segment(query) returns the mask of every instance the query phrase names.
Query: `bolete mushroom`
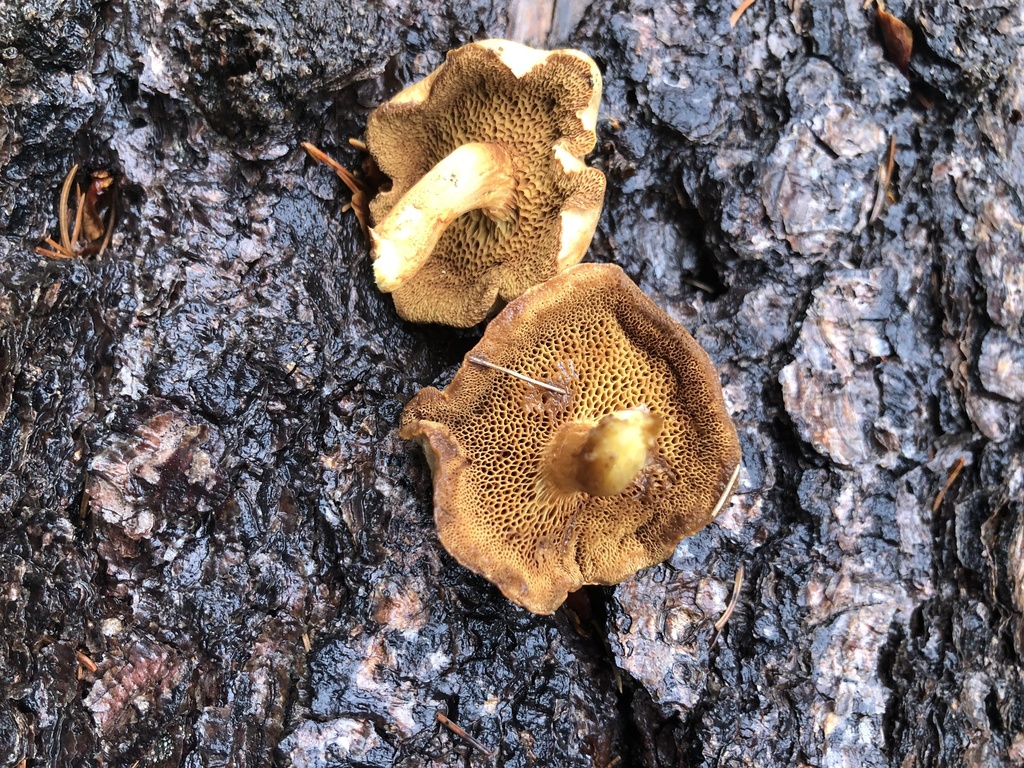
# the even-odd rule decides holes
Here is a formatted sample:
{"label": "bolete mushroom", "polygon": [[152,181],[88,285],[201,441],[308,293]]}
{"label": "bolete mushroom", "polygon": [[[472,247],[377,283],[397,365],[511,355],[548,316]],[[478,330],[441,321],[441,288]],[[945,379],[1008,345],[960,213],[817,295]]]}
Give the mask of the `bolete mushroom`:
{"label": "bolete mushroom", "polygon": [[379,289],[392,293],[398,313],[407,320],[469,327],[483,320],[494,307],[583,259],[600,215],[605,185],[604,175],[581,161],[596,143],[595,127],[601,88],[601,74],[591,58],[576,50],[539,51],[505,40],[484,40],[450,51],[444,63],[426,78],[408,87],[370,114],[364,141],[381,172],[391,179],[391,189],[379,192],[369,203],[374,271]]}
{"label": "bolete mushroom", "polygon": [[555,611],[569,593],[587,584],[613,584],[670,556],[680,540],[702,528],[719,513],[735,485],[741,456],[737,436],[726,409],[717,375],[709,358],[683,327],[669,318],[614,265],[581,264],[527,291],[495,317],[446,390],[426,387],[405,406],[399,435],[421,442],[433,473],[435,518],[441,542],[460,563],[491,581],[511,600],[540,615]]}

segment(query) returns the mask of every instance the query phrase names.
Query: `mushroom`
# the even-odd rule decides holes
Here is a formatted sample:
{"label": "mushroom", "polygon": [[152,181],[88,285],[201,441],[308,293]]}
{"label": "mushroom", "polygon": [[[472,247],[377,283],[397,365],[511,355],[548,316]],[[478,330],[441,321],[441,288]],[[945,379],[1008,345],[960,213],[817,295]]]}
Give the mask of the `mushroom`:
{"label": "mushroom", "polygon": [[450,51],[444,63],[426,78],[408,87],[369,116],[364,142],[381,172],[391,179],[391,188],[370,199],[371,239],[376,283],[382,291],[392,293],[398,313],[407,320],[467,327],[479,323],[498,305],[581,260],[590,243],[602,208],[605,175],[581,162],[596,143],[595,127],[601,88],[601,75],[591,58],[576,50],[540,51],[505,40],[484,40]]}
{"label": "mushroom", "polygon": [[422,444],[433,474],[435,518],[441,542],[460,563],[496,584],[508,598],[534,613],[550,614],[574,591],[587,584],[613,584],[670,556],[681,539],[701,529],[719,513],[735,485],[741,457],[738,440],[724,403],[718,378],[709,358],[683,327],[669,318],[614,265],[581,264],[527,291],[496,316],[445,391],[427,386],[405,406],[399,434]]}

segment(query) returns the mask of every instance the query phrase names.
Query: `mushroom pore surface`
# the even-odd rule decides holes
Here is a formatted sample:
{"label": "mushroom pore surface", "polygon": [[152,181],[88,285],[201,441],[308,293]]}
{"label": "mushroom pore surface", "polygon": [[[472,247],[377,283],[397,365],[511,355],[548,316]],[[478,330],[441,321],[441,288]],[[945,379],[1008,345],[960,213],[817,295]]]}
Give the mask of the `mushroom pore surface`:
{"label": "mushroom pore surface", "polygon": [[[576,51],[537,52],[507,41],[484,41],[451,51],[443,65],[426,79],[410,87],[370,114],[365,142],[382,172],[392,179],[391,189],[378,194],[370,203],[371,221],[379,226],[415,183],[459,147],[469,143],[496,144],[509,154],[513,169],[511,215],[495,217],[478,208],[460,215],[445,228],[426,262],[392,293],[397,310],[404,319],[468,327],[482,321],[498,301],[508,301],[582,258],[600,213],[605,183],[603,174],[580,161],[595,145],[594,123],[601,86],[599,70],[589,58]],[[524,50],[528,66],[509,65],[503,60]]]}
{"label": "mushroom pore surface", "polygon": [[[740,459],[738,440],[724,404],[718,380],[707,355],[682,327],[667,317],[616,266],[587,264],[573,267],[511,303],[493,320],[472,355],[564,390],[553,392],[503,372],[466,362],[444,392],[428,387],[410,401],[402,416],[401,436],[418,440],[426,450],[433,471],[435,516],[442,543],[459,562],[495,583],[507,597],[536,613],[553,613],[569,593],[586,584],[614,584],[638,570],[668,558],[680,540],[705,526],[719,511],[734,482]],[[651,454],[636,479],[617,495],[595,496],[552,481],[547,455],[557,435],[573,422],[595,425],[610,412],[647,408],[662,420]]]}

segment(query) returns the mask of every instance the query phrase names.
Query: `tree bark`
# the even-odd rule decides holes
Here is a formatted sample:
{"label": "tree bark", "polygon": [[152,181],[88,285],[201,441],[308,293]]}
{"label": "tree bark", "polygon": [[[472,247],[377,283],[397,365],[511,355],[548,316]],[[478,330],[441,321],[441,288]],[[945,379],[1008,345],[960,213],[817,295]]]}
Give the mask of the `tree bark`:
{"label": "tree bark", "polygon": [[[530,27],[550,47],[579,47],[598,60],[606,85],[593,164],[608,175],[607,201],[589,259],[616,262],[703,344],[718,367],[745,453],[738,491],[717,522],[682,543],[670,560],[615,587],[588,591],[590,609],[538,618],[519,609],[444,553],[433,529],[429,472],[418,448],[396,438],[400,408],[422,385],[445,385],[479,333],[405,324],[374,286],[367,246],[332,174],[308,161],[298,144],[309,139],[354,168],[362,158],[345,140],[360,136],[369,110],[440,63],[451,46],[510,33],[510,14],[485,2],[360,4],[309,2],[43,4],[30,0],[0,11],[0,765],[593,766],[998,766],[1024,763],[1024,457],[1024,150],[1024,39],[1020,7],[985,2],[886,6],[914,32],[907,76],[887,60],[875,9],[856,2],[754,4],[730,27],[732,7],[597,0]],[[33,251],[54,228],[61,181],[73,164],[112,171],[120,191],[115,236],[101,259],[50,259]],[[437,723],[440,710],[495,753],[493,759]],[[745,574],[731,618],[716,631],[741,566]]]}

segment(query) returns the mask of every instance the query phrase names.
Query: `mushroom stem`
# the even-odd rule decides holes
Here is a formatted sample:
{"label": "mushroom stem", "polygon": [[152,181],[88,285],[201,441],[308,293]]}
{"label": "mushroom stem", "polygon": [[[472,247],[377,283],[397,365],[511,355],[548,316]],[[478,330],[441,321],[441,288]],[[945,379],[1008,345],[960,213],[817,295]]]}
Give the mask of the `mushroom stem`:
{"label": "mushroom stem", "polygon": [[487,143],[468,143],[458,147],[431,169],[404,194],[387,215],[370,233],[375,260],[374,269],[377,286],[383,292],[393,292],[419,271],[430,255],[444,231],[456,218],[469,211],[479,209],[490,218],[501,221],[511,216],[514,191],[511,156],[498,145]]}
{"label": "mushroom stem", "polygon": [[644,408],[633,408],[609,413],[596,424],[581,422],[570,422],[562,426],[552,442],[547,459],[548,476],[559,489],[565,492],[584,492],[594,496],[610,496],[620,494],[632,485],[646,465],[656,447],[656,442],[664,423],[663,417]]}

